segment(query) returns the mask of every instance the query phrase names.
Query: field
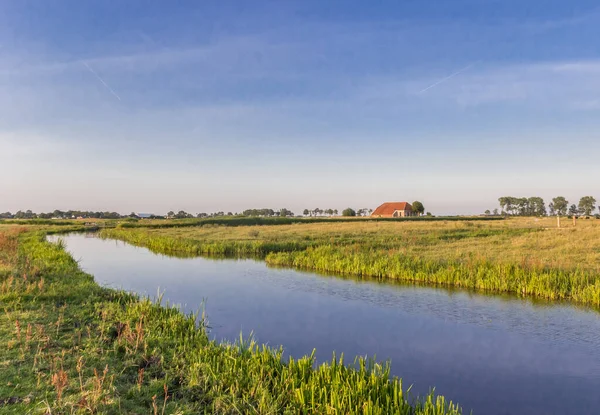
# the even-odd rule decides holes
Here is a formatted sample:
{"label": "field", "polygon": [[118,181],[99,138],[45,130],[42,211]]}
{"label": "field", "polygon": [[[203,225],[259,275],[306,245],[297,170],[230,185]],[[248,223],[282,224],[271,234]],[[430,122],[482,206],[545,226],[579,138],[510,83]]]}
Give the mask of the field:
{"label": "field", "polygon": [[[339,357],[317,367],[312,356],[294,360],[282,360],[282,351],[266,348],[244,339],[234,344],[219,344],[209,340],[202,316],[183,315],[180,311],[123,293],[98,286],[90,275],[83,273],[61,244],[52,244],[45,241],[45,233],[58,231],[56,227],[33,224],[27,227],[20,225],[0,225],[0,413],[67,414],[77,413],[106,414],[214,414],[296,414],[300,413],[339,414],[353,413],[376,414],[457,414],[461,411],[442,397],[430,395],[418,401],[408,397],[400,380],[389,376],[389,367],[361,359],[348,367]],[[63,230],[83,228],[72,225]]]}
{"label": "field", "polygon": [[596,219],[579,219],[576,224],[563,218],[561,229],[556,228],[556,218],[513,218],[500,221],[419,221],[379,222],[355,220],[350,222],[299,223],[273,226],[228,226],[209,224],[194,227],[128,228],[108,229],[101,231],[101,235],[145,246],[157,252],[184,255],[210,254],[215,255],[256,255],[264,258],[270,264],[384,279],[388,278],[440,285],[454,286],[493,292],[505,292],[557,300],[567,300],[600,307],[600,221]]}

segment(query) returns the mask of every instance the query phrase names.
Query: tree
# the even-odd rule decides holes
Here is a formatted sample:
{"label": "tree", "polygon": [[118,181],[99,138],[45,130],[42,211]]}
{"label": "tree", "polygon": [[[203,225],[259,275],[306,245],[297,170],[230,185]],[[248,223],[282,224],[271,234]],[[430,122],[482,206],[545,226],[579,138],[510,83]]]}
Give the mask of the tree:
{"label": "tree", "polygon": [[555,208],[554,203],[550,202],[548,207],[549,209],[549,216],[553,216],[557,213],[556,212]]}
{"label": "tree", "polygon": [[591,214],[596,208],[596,200],[594,197],[590,196],[585,196],[580,199],[578,206],[579,208],[579,212],[587,216],[591,215]]}
{"label": "tree", "polygon": [[488,209],[486,210],[485,210],[484,214],[486,215],[490,215],[491,213],[492,212]]}
{"label": "tree", "polygon": [[174,216],[175,218],[179,219],[190,218],[194,216],[186,212],[182,210],[181,210],[176,214]]}
{"label": "tree", "polygon": [[348,217],[353,216],[351,217],[356,216],[356,212],[352,209],[351,208],[347,208],[342,211],[342,216],[346,216]]}
{"label": "tree", "polygon": [[568,201],[563,196],[559,196],[552,199],[552,203],[554,207],[554,210],[557,215],[561,215],[564,216],[567,214],[568,206]]}
{"label": "tree", "polygon": [[167,214],[167,218],[173,218],[175,215],[176,214],[172,211],[169,211]]}
{"label": "tree", "polygon": [[572,204],[569,209],[568,213],[572,216],[577,216],[579,212],[577,206],[574,204]]}
{"label": "tree", "polygon": [[501,197],[498,199],[501,209],[508,215],[512,214],[513,208],[513,202],[514,198],[509,196],[504,196],[506,197]]}
{"label": "tree", "polygon": [[293,212],[289,210],[286,208],[281,208],[280,212],[280,216],[283,217],[292,217],[294,216]]}
{"label": "tree", "polygon": [[499,212],[497,208],[496,207],[493,211],[493,215],[496,216],[500,215],[499,214]]}
{"label": "tree", "polygon": [[546,216],[547,213],[544,200],[540,197],[530,197],[527,201],[527,205],[526,216]]}
{"label": "tree", "polygon": [[412,208],[413,212],[417,213],[419,216],[423,214],[425,211],[424,205],[420,202],[418,201],[414,201],[412,205]]}
{"label": "tree", "polygon": [[338,214],[338,210],[336,209],[335,208],[333,212],[334,214],[335,215],[337,216]]}
{"label": "tree", "polygon": [[303,211],[303,215],[306,216],[308,216],[310,212],[308,209],[304,209]]}

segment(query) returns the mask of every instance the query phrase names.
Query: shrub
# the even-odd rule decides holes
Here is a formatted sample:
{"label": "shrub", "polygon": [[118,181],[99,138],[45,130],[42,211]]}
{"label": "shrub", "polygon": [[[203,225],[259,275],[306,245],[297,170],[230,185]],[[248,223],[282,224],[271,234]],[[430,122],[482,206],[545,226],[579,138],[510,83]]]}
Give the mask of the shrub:
{"label": "shrub", "polygon": [[347,208],[342,211],[342,216],[351,217],[352,217],[356,216],[356,212],[352,209],[351,208]]}

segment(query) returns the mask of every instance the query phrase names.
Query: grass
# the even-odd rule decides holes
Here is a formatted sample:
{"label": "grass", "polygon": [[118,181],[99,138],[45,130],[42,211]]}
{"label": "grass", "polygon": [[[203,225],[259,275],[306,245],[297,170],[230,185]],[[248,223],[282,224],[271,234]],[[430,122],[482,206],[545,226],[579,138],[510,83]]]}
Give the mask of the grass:
{"label": "grass", "polygon": [[159,253],[194,255],[207,254],[234,255],[256,255],[265,259],[269,264],[383,279],[392,279],[538,297],[553,300],[565,300],[600,307],[600,221],[595,219],[579,220],[576,224],[563,218],[562,228],[557,229],[555,218],[516,218],[502,221],[487,221],[377,222],[356,220],[352,222],[302,223],[273,226],[231,226],[209,225],[190,227],[120,229],[108,229],[101,232],[103,237],[119,239],[148,248]]}
{"label": "grass", "polygon": [[25,228],[17,226],[0,226],[0,367],[0,413],[66,414],[79,413],[102,414],[195,414],[199,413],[238,414],[313,414],[459,414],[460,410],[442,397],[431,395],[419,400],[409,399],[400,379],[390,377],[389,366],[362,359],[349,366],[339,357],[317,367],[312,356],[284,361],[281,349],[271,349],[244,338],[233,344],[220,344],[209,340],[202,316],[182,314],[179,310],[130,295],[98,286],[90,275],[83,273],[61,244],[52,244],[45,241],[43,228]]}
{"label": "grass", "polygon": [[[431,216],[415,217],[391,218],[361,217],[245,217],[235,216],[233,217],[219,217],[195,219],[151,220],[143,220],[126,223],[120,223],[117,227],[124,228],[180,228],[216,225],[229,227],[246,226],[284,225],[299,224],[341,223],[362,221],[363,222],[423,222],[446,221],[461,221],[465,219],[458,217],[435,217]],[[470,221],[496,221],[503,220],[503,217],[471,217]]]}

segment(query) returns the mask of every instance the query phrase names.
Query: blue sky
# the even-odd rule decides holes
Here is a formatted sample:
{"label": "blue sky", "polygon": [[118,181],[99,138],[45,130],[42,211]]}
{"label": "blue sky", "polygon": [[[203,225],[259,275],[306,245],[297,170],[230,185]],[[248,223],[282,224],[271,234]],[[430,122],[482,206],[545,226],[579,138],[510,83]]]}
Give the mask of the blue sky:
{"label": "blue sky", "polygon": [[420,200],[435,214],[476,213],[496,207],[498,196],[566,196],[571,202],[588,193],[600,198],[597,182],[600,127],[600,6],[597,1],[487,0],[424,1],[250,1],[212,2],[19,0],[0,3],[0,211],[74,209],[165,212],[169,210],[206,211],[238,211],[252,207],[287,207],[297,212],[305,208],[375,207],[383,201]]}

